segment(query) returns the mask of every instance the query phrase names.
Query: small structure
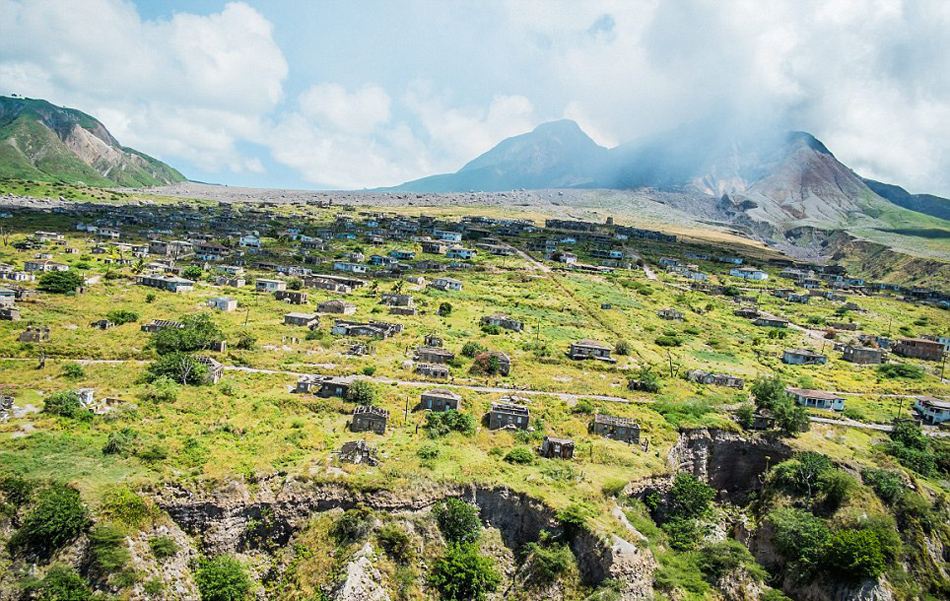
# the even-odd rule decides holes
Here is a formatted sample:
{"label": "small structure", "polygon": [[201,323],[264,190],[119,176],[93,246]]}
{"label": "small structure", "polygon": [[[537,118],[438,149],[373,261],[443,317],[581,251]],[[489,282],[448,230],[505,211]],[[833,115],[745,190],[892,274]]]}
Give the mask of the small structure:
{"label": "small structure", "polygon": [[223,376],[224,366],[219,362],[213,358],[208,356],[201,355],[194,357],[197,362],[203,366],[205,370],[204,379],[207,383],[215,384],[220,381],[221,377]]}
{"label": "small structure", "polygon": [[19,342],[34,343],[45,342],[50,340],[50,327],[29,325],[19,336]]}
{"label": "small structure", "polygon": [[9,321],[19,321],[21,318],[19,308],[10,306],[0,307],[0,320]]}
{"label": "small structure", "polygon": [[160,320],[156,319],[140,326],[140,330],[147,333],[154,333],[166,328],[174,328],[179,329],[184,328],[184,324],[178,321],[166,320]]}
{"label": "small structure", "polygon": [[444,290],[461,291],[463,284],[460,280],[448,277],[440,277],[434,279],[430,286],[437,289]]}
{"label": "small structure", "polygon": [[286,290],[286,283],[284,280],[266,279],[257,279],[255,282],[255,290],[259,292],[267,292],[271,293]]}
{"label": "small structure", "polygon": [[415,373],[427,377],[438,379],[448,379],[449,375],[449,369],[447,365],[428,363],[417,363],[415,369]]}
{"label": "small structure", "polygon": [[726,374],[716,374],[699,370],[692,370],[687,372],[686,376],[688,380],[707,385],[712,385],[735,388],[740,390],[744,388],[744,379]]}
{"label": "small structure", "polygon": [[312,329],[319,325],[319,318],[318,314],[308,313],[292,312],[284,315],[284,324],[289,325],[305,327]]}
{"label": "small structure", "polygon": [[372,466],[376,466],[378,462],[375,449],[364,440],[345,442],[338,452],[339,458],[341,462],[355,464],[366,464]]}
{"label": "small structure", "polygon": [[684,321],[684,317],[683,313],[677,310],[670,308],[666,308],[658,310],[657,314],[661,319],[670,320],[680,321]]}
{"label": "small structure", "polygon": [[455,357],[454,353],[446,349],[433,347],[418,347],[415,352],[415,357],[417,361],[442,364],[450,362]]}
{"label": "small structure", "polygon": [[823,365],[828,361],[826,356],[812,351],[808,349],[784,349],[782,357],[782,361],[787,364],[794,365]]}
{"label": "small structure", "polygon": [[300,305],[307,303],[308,294],[306,292],[290,290],[279,290],[274,292],[275,299],[279,301],[286,302],[291,304]]}
{"label": "small structure", "polygon": [[640,439],[640,427],[638,423],[631,419],[603,414],[595,414],[589,426],[589,430],[592,434],[596,434],[611,439],[632,444],[638,444]]}
{"label": "small structure", "polygon": [[574,452],[574,442],[572,439],[552,437],[553,436],[545,436],[540,447],[540,453],[542,457],[549,458],[554,458],[569,459],[573,458]]}
{"label": "small structure", "polygon": [[331,334],[341,336],[369,336],[377,338],[388,338],[402,331],[403,325],[399,324],[375,321],[371,321],[367,323],[354,322],[338,319],[334,323]]}
{"label": "small structure", "polygon": [[354,314],[357,308],[354,304],[337,299],[332,299],[318,303],[317,310],[320,313],[324,313],[348,315]]}
{"label": "small structure", "polygon": [[895,354],[905,357],[936,361],[940,361],[943,357],[944,353],[944,345],[938,341],[934,341],[921,338],[902,338],[897,341],[893,348]]}
{"label": "small structure", "polygon": [[603,343],[599,341],[591,339],[583,339],[571,344],[569,355],[571,359],[578,360],[591,358],[608,362],[616,362],[616,359],[611,357],[611,348]]}
{"label": "small structure", "polygon": [[388,410],[372,406],[357,406],[354,410],[350,426],[351,431],[358,432],[371,431],[381,435],[385,433],[389,412]]}
{"label": "small structure", "polygon": [[790,322],[786,319],[770,315],[766,315],[762,314],[753,321],[754,325],[767,327],[786,328]]}
{"label": "small structure", "polygon": [[729,274],[731,276],[760,281],[767,280],[769,276],[766,272],[750,267],[745,267],[741,268],[736,268],[730,269]]}
{"label": "small structure", "polygon": [[296,385],[295,392],[303,394],[312,394],[324,398],[337,397],[342,398],[346,398],[350,386],[349,382],[343,379],[330,376],[304,375],[298,378]]}
{"label": "small structure", "polygon": [[159,274],[150,274],[146,275],[141,275],[137,277],[137,284],[155,288],[175,293],[188,291],[193,289],[195,282],[181,277]]}
{"label": "small structure", "polygon": [[857,364],[878,364],[882,363],[884,352],[881,348],[847,345],[842,350],[842,359]]}
{"label": "small structure", "polygon": [[429,333],[424,338],[424,345],[428,347],[442,348],[443,344],[443,339],[439,336],[433,333]]}
{"label": "small structure", "polygon": [[845,409],[845,398],[832,392],[790,387],[786,389],[788,396],[792,398],[795,402],[807,408],[812,408],[841,411]]}
{"label": "small structure", "polygon": [[505,428],[528,429],[530,414],[528,407],[511,403],[493,402],[489,414],[489,429],[494,430]]}
{"label": "small structure", "polygon": [[520,332],[524,330],[524,323],[518,320],[512,318],[502,313],[494,313],[494,314],[482,317],[480,321],[481,325],[491,325],[510,330]]}
{"label": "small structure", "polygon": [[207,300],[207,305],[210,307],[220,311],[229,312],[236,310],[237,306],[237,300],[229,297],[213,297]]}
{"label": "small structure", "polygon": [[420,407],[425,410],[429,410],[438,412],[450,410],[458,410],[460,406],[461,396],[455,392],[445,389],[438,388],[425,391],[421,395]]}
{"label": "small structure", "polygon": [[931,396],[920,396],[915,398],[913,407],[920,415],[923,421],[928,424],[938,424],[943,422],[950,421],[950,400],[942,399]]}
{"label": "small structure", "polygon": [[414,307],[414,299],[412,295],[391,293],[386,293],[382,295],[381,304],[391,307],[399,307],[410,308]]}
{"label": "small structure", "polygon": [[90,323],[90,326],[97,329],[104,330],[111,329],[109,328],[115,327],[116,324],[106,319],[101,319]]}

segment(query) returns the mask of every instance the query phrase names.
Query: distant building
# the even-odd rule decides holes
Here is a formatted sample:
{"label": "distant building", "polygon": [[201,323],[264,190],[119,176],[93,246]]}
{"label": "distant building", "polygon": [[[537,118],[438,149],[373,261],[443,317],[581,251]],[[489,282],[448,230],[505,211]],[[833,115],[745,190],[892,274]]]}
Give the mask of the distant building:
{"label": "distant building", "polygon": [[184,328],[184,324],[178,321],[166,320],[156,320],[143,324],[140,327],[141,331],[148,333],[155,333],[167,328],[174,328],[179,329]]}
{"label": "distant building", "polygon": [[348,315],[354,314],[357,308],[355,304],[336,299],[331,299],[318,304],[317,309],[319,313],[324,313]]}
{"label": "distant building", "polygon": [[137,277],[137,283],[140,285],[151,287],[175,293],[189,291],[193,289],[195,282],[187,279],[175,276],[156,274],[142,275]]}
{"label": "distant building", "polygon": [[448,379],[449,375],[449,370],[448,366],[443,364],[423,363],[417,363],[415,369],[415,373],[422,376],[437,379]]}
{"label": "distant building", "polygon": [[50,327],[29,325],[18,337],[20,342],[35,343],[50,341]]}
{"label": "distant building", "polygon": [[726,374],[715,374],[699,370],[687,371],[687,379],[691,381],[707,385],[712,385],[735,388],[740,390],[744,388],[744,379]]}
{"label": "distant building", "polygon": [[446,349],[435,347],[418,347],[415,352],[415,360],[430,363],[440,363],[438,364],[448,363],[455,357],[454,353]]}
{"label": "distant building", "polygon": [[759,315],[753,322],[754,325],[768,327],[786,328],[790,322],[784,318],[768,315]]}
{"label": "distant building", "polygon": [[255,290],[259,292],[266,292],[271,293],[286,290],[286,281],[282,280],[258,278],[255,282]]}
{"label": "distant building", "polygon": [[591,358],[608,362],[616,362],[616,359],[611,357],[611,348],[599,341],[591,339],[583,339],[571,344],[569,355],[571,359],[578,360]]}
{"label": "distant building", "polygon": [[494,430],[505,428],[527,429],[529,425],[529,420],[530,414],[529,409],[525,406],[514,404],[497,402],[492,404],[489,414],[489,429]]}
{"label": "distant building", "polygon": [[882,363],[884,352],[881,348],[847,345],[842,350],[842,359],[857,364],[878,364]]}
{"label": "distant building", "polygon": [[734,268],[729,271],[729,275],[746,279],[761,281],[767,280],[769,276],[766,272],[750,267],[743,268]]}
{"label": "distant building", "polygon": [[520,332],[524,330],[524,323],[501,313],[495,313],[488,316],[483,316],[479,322],[483,325],[493,325],[502,328]]}
{"label": "distant building", "polygon": [[932,396],[920,396],[915,398],[914,407],[926,424],[939,424],[950,420],[950,400],[937,398]]}
{"label": "distant building", "polygon": [[208,306],[220,311],[230,312],[235,310],[237,307],[237,300],[229,297],[213,297],[207,300]]}
{"label": "distant building", "polygon": [[845,398],[835,393],[824,391],[789,387],[786,390],[788,396],[792,398],[795,402],[807,408],[811,408],[842,411],[845,407]]}
{"label": "distant building", "polygon": [[456,279],[448,277],[440,277],[434,279],[430,286],[437,289],[446,290],[461,291],[462,289],[463,283]]}
{"label": "distant building", "polygon": [[545,436],[540,447],[540,453],[542,457],[551,458],[571,459],[574,455],[574,440],[565,438],[558,438],[550,436]]}
{"label": "distant building", "polygon": [[290,290],[279,290],[274,292],[275,299],[287,303],[297,305],[307,304],[308,296],[306,292]]}
{"label": "distant building", "polygon": [[661,318],[667,320],[684,321],[684,317],[683,313],[677,310],[670,308],[664,308],[657,311],[657,315]]}
{"label": "distant building", "polygon": [[594,434],[623,442],[634,444],[639,443],[640,437],[640,427],[638,423],[632,419],[602,414],[595,414],[589,425],[589,431]]}
{"label": "distant building", "polygon": [[357,432],[371,431],[382,436],[385,432],[389,414],[388,410],[372,406],[357,406],[354,410],[350,426],[351,431]]}
{"label": "distant building", "polygon": [[897,341],[893,348],[893,352],[899,356],[922,359],[926,360],[939,361],[943,358],[944,352],[944,345],[937,341],[928,340],[920,338],[902,338]]}
{"label": "distant building", "polygon": [[214,384],[218,383],[223,375],[224,368],[222,364],[213,358],[208,356],[194,356],[194,358],[202,367],[204,371],[203,379],[210,384]]}
{"label": "distant building", "polygon": [[350,386],[349,382],[343,379],[329,376],[303,375],[297,381],[295,392],[303,394],[312,394],[324,398],[337,397],[342,398],[346,398]]}
{"label": "distant building", "polygon": [[422,392],[420,405],[422,409],[434,411],[438,412],[450,410],[458,410],[460,406],[461,396],[455,392],[445,389],[437,388]]}
{"label": "distant building", "polygon": [[288,325],[306,327],[312,329],[319,325],[319,316],[313,313],[306,313],[292,312],[284,315],[284,324]]}
{"label": "distant building", "polygon": [[824,365],[827,361],[827,356],[816,353],[808,349],[787,349],[783,351],[782,360],[784,363],[792,365]]}

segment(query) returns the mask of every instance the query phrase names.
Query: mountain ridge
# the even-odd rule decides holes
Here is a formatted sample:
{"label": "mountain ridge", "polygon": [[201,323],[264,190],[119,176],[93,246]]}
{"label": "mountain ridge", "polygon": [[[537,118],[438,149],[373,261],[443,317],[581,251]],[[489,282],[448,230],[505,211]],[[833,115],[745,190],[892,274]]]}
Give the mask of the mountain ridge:
{"label": "mountain ridge", "polygon": [[168,165],[144,153],[121,145],[102,123],[95,118],[79,110],[55,106],[45,100],[0,96],[0,176],[43,181],[61,180],[99,186],[152,186],[176,183],[186,179],[181,173]]}

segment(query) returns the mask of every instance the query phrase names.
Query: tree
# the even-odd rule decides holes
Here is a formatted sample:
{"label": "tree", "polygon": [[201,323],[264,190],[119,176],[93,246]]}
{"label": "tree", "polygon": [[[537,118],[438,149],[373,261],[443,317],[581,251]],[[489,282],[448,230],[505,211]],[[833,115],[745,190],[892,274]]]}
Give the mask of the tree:
{"label": "tree", "polygon": [[779,428],[786,434],[790,436],[802,432],[808,431],[811,422],[807,412],[803,407],[795,403],[789,399],[784,399],[773,406],[773,411]]}
{"label": "tree", "polygon": [[291,278],[287,284],[288,289],[293,291],[297,291],[301,290],[303,286],[303,282],[298,278]]}
{"label": "tree", "polygon": [[167,327],[153,334],[149,343],[159,355],[171,353],[184,353],[210,349],[212,344],[223,339],[223,334],[206,312],[181,318],[182,328]]}
{"label": "tree", "polygon": [[776,465],[773,469],[774,476],[777,482],[797,493],[812,498],[822,475],[833,469],[832,463],[826,456],[812,452],[804,452],[797,455],[795,459],[789,460]]}
{"label": "tree", "polygon": [[486,594],[496,590],[500,582],[500,577],[494,568],[492,560],[479,554],[478,549],[473,543],[464,545],[452,545],[445,556],[438,560],[428,578],[429,584],[438,591],[442,599],[448,601],[482,601]]}
{"label": "tree", "polygon": [[43,558],[48,558],[58,549],[70,542],[87,530],[91,523],[86,506],[82,502],[79,492],[63,484],[53,484],[39,494],[37,503],[24,519],[21,526],[10,539],[8,544],[12,552],[24,551],[35,554]]}
{"label": "tree", "polygon": [[432,437],[442,436],[454,431],[467,435],[472,435],[475,431],[475,419],[470,415],[453,409],[441,412],[428,412],[426,416],[426,423],[424,427],[428,434]]}
{"label": "tree", "polygon": [[139,318],[138,313],[130,310],[120,309],[116,309],[108,312],[106,316],[107,320],[112,322],[116,325],[124,325],[122,324],[137,322]]}
{"label": "tree", "polygon": [[807,578],[814,575],[823,564],[826,548],[830,539],[830,532],[824,521],[805,510],[793,508],[782,508],[773,512],[769,517],[775,533],[774,539],[777,550],[787,559],[792,562],[800,577]]}
{"label": "tree", "polygon": [[50,293],[63,294],[72,292],[83,285],[83,278],[77,273],[73,271],[53,271],[45,273],[40,277],[38,286],[39,290]]}
{"label": "tree", "polygon": [[752,386],[752,392],[757,407],[771,410],[783,401],[787,399],[786,387],[782,379],[778,376],[764,377],[757,377]]}
{"label": "tree", "polygon": [[204,373],[199,362],[192,355],[182,352],[174,352],[162,356],[157,360],[151,363],[147,369],[149,377],[154,381],[160,378],[164,377],[184,385],[201,385],[204,380]]}
{"label": "tree", "polygon": [[375,404],[378,395],[376,387],[369,380],[355,380],[349,387],[346,399],[359,405],[371,405]]}
{"label": "tree", "polygon": [[228,556],[221,555],[210,559],[200,560],[195,575],[195,582],[198,588],[202,601],[242,601],[247,599],[251,589],[252,583],[245,570],[244,566],[235,558]]}
{"label": "tree", "polygon": [[892,504],[898,500],[907,491],[903,480],[900,474],[883,469],[865,468],[861,473],[864,483],[871,487],[880,499],[888,504]]}
{"label": "tree", "polygon": [[77,419],[90,419],[92,415],[91,411],[82,406],[81,400],[77,392],[71,390],[69,391],[63,391],[50,394],[44,401],[44,405],[43,412],[54,415]]}
{"label": "tree", "polygon": [[473,358],[481,352],[487,350],[484,346],[474,341],[469,341],[464,344],[461,350],[461,354],[466,357]]}
{"label": "tree", "polygon": [[835,572],[851,580],[875,579],[882,574],[886,566],[885,556],[882,548],[881,541],[875,532],[861,529],[847,529],[834,533],[830,538],[827,551],[827,557],[830,564],[834,566]]}
{"label": "tree", "polygon": [[447,302],[442,302],[439,307],[438,311],[438,315],[443,317],[448,316],[452,313],[452,305]]}
{"label": "tree", "polygon": [[181,274],[183,278],[196,281],[202,276],[203,272],[200,266],[192,265],[184,269]]}
{"label": "tree", "polygon": [[480,537],[482,525],[478,515],[478,508],[457,498],[447,498],[437,503],[434,507],[432,512],[438,526],[447,542],[460,544],[473,543]]}

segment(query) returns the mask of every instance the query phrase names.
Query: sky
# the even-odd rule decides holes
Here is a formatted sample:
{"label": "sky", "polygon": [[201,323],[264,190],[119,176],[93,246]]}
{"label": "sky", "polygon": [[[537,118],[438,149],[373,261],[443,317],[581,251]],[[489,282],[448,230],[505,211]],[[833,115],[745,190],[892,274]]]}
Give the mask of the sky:
{"label": "sky", "polygon": [[921,191],[950,197],[950,25],[950,3],[945,0],[506,0],[247,0],[231,2],[207,0],[0,0],[0,95],[19,94],[82,110],[100,119],[121,143],[162,159],[194,180],[244,186],[317,189],[355,189],[388,185],[457,169],[506,137],[523,133],[548,120],[572,118],[598,143],[608,146],[639,140],[688,122],[723,115],[813,133],[858,174]]}

